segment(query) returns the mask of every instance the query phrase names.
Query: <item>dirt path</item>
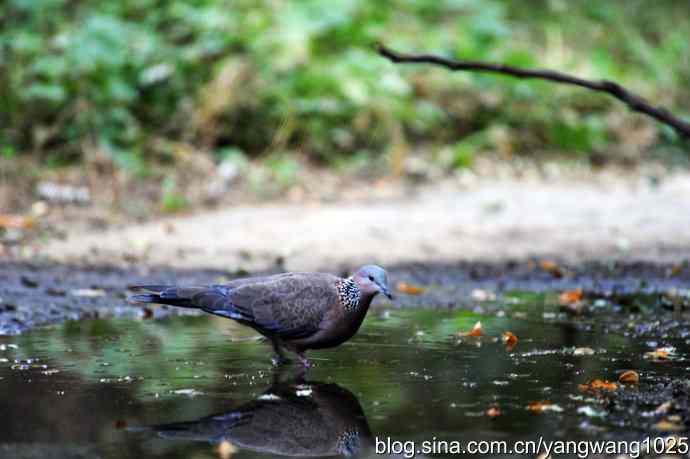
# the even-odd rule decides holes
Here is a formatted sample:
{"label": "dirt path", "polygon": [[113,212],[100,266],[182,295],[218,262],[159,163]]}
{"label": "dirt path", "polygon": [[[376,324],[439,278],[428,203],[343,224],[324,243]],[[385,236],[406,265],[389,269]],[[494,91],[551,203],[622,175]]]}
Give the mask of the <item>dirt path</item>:
{"label": "dirt path", "polygon": [[336,268],[366,262],[376,262],[386,265],[415,261],[439,263],[461,260],[497,261],[535,256],[552,256],[572,262],[611,259],[677,263],[690,257],[690,174],[668,176],[656,187],[643,180],[633,183],[614,180],[591,182],[568,181],[545,183],[506,181],[499,183],[485,181],[466,190],[437,186],[419,190],[407,198],[373,198],[366,202],[302,206],[292,205],[239,206],[213,212],[98,232],[70,234],[66,240],[46,243],[39,252],[57,261],[113,265],[137,263],[183,268],[245,269],[250,271],[274,269],[276,265],[289,270]]}

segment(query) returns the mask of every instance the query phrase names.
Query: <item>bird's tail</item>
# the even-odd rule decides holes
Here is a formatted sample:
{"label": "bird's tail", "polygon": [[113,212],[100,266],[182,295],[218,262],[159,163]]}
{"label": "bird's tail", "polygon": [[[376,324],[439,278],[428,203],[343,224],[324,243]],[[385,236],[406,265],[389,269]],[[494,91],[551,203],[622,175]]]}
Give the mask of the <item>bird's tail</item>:
{"label": "bird's tail", "polygon": [[147,292],[145,293],[132,295],[128,297],[129,301],[145,303],[153,303],[169,305],[180,307],[194,308],[198,308],[198,306],[193,305],[189,297],[180,293],[179,289],[173,286],[159,285],[143,285],[141,286],[129,286],[130,290]]}

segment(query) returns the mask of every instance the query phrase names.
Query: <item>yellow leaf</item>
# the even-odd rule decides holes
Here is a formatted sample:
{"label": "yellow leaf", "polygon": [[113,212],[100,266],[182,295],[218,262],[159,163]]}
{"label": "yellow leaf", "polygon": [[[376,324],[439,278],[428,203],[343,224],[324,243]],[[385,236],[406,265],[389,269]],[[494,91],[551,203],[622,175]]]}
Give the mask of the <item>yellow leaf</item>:
{"label": "yellow leaf", "polygon": [[561,267],[556,263],[552,261],[545,260],[540,262],[541,269],[547,272],[556,278],[560,278],[564,276],[564,273]]}
{"label": "yellow leaf", "polygon": [[686,429],[682,425],[668,421],[669,420],[662,420],[655,424],[654,424],[653,428],[656,430],[669,432],[672,431],[680,431]]}

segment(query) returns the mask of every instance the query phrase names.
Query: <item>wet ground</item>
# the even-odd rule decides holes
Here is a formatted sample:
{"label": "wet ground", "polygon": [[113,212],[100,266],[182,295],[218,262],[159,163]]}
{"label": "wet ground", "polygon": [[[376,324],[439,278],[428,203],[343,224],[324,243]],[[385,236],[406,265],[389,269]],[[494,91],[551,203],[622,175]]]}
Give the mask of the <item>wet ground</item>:
{"label": "wet ground", "polygon": [[[399,294],[398,309],[379,299],[356,337],[337,349],[311,353],[315,366],[302,376],[297,368],[272,369],[268,345],[231,321],[203,316],[169,316],[166,309],[150,310],[124,303],[121,283],[146,279],[207,282],[234,274],[211,271],[133,271],[126,275],[115,269],[33,268],[23,265],[3,270],[2,304],[16,303],[14,308],[0,313],[4,330],[23,334],[0,337],[0,387],[6,396],[0,399],[0,453],[1,457],[241,457],[263,457],[276,454],[321,456],[370,455],[376,438],[419,442],[435,439],[452,441],[501,440],[512,446],[517,440],[558,439],[641,440],[648,436],[685,435],[690,426],[687,378],[690,336],[686,266],[625,265],[569,267],[537,260],[499,265],[455,265],[433,270],[413,265],[392,269],[393,285],[427,288],[416,295]],[[625,371],[634,371],[640,381],[626,384],[618,382]],[[478,320],[482,322],[481,336],[466,336]],[[503,334],[510,330],[518,342],[506,346]],[[36,329],[34,324],[57,323]]]}
{"label": "wet ground", "polygon": [[[570,264],[535,258],[491,263],[465,262],[441,264],[405,264],[387,267],[392,284],[397,287],[401,282],[425,288],[421,294],[413,295],[400,294],[396,307],[451,308],[491,312],[494,306],[481,300],[510,291],[542,292],[546,291],[559,292],[581,288],[590,301],[583,302],[577,313],[590,313],[597,298],[612,299],[633,310],[653,307],[663,311],[674,309],[674,301],[682,306],[684,299],[674,300],[674,292],[683,292],[690,287],[690,265],[687,261],[676,264],[664,264],[625,262],[594,262]],[[203,269],[162,268],[133,262],[125,266],[100,265],[14,262],[0,263],[0,335],[17,334],[35,327],[67,320],[119,317],[160,317],[189,311],[163,307],[150,308],[126,303],[127,285],[153,284],[201,284],[222,283],[230,279],[249,275],[284,271],[283,260],[278,259],[270,271],[256,272]],[[329,271],[346,276],[357,267],[353,265],[335,265]]]}

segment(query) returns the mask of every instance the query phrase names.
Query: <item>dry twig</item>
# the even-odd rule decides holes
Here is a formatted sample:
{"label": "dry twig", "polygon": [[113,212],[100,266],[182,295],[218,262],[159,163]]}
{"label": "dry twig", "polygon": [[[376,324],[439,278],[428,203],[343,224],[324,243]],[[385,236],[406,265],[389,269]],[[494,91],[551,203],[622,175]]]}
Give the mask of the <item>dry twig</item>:
{"label": "dry twig", "polygon": [[641,97],[627,90],[616,82],[605,80],[593,81],[550,70],[525,69],[499,64],[471,61],[458,61],[431,54],[406,54],[395,51],[381,44],[377,44],[377,52],[394,63],[426,63],[445,67],[453,71],[471,71],[495,73],[526,79],[539,79],[583,87],[595,91],[606,93],[623,102],[633,111],[645,114],[670,127],[686,138],[690,138],[690,123],[674,115],[664,108],[654,106]]}

